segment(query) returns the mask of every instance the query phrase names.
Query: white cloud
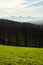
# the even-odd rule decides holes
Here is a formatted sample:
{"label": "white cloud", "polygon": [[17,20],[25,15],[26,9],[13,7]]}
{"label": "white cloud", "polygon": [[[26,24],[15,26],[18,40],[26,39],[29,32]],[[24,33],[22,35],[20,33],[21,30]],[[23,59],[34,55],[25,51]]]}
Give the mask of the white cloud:
{"label": "white cloud", "polygon": [[[36,7],[29,6],[31,5],[39,2],[43,0],[0,0],[0,17],[4,17],[15,16],[26,16],[39,17],[43,18],[43,6],[41,6],[39,7],[40,6]],[[22,4],[25,3],[24,5]],[[27,4],[26,5],[26,3],[27,3]]]}
{"label": "white cloud", "polygon": [[23,0],[12,0],[8,2],[5,2],[8,0],[4,1],[6,0],[0,2],[0,8],[15,8],[19,7],[19,4],[20,6]]}

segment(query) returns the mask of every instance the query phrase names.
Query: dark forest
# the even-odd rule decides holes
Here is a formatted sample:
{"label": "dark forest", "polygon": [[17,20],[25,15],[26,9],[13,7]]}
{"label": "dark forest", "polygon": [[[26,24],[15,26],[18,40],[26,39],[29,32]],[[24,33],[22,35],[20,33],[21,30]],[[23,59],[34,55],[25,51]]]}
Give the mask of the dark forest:
{"label": "dark forest", "polygon": [[5,45],[18,46],[31,47],[43,47],[43,25],[38,25],[30,23],[25,22],[24,24],[24,22],[22,23],[15,21],[8,20],[2,19],[0,19],[0,43],[1,45]]}

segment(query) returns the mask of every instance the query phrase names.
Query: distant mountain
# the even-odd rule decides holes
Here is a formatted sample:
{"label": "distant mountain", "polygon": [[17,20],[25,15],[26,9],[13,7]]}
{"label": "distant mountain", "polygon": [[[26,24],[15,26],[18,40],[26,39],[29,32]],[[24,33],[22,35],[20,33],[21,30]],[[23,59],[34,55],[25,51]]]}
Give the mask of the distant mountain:
{"label": "distant mountain", "polygon": [[39,20],[35,23],[38,24],[43,25],[43,20]]}
{"label": "distant mountain", "polygon": [[5,18],[11,20],[15,21],[24,22],[28,22],[38,24],[43,24],[43,18],[37,17],[39,18],[28,16],[25,17],[21,16],[17,17],[13,16],[9,17],[7,17]]}

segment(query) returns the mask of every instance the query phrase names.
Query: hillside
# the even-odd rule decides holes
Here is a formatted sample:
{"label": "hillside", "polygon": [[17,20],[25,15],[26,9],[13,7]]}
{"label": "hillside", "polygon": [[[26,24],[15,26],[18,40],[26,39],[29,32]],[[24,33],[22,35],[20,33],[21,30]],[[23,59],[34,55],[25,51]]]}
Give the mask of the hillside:
{"label": "hillside", "polygon": [[14,45],[19,46],[23,46],[36,47],[43,47],[43,25],[38,25],[30,23],[25,22],[24,24],[22,21],[22,23],[15,21],[8,20],[0,19],[0,43],[4,45],[11,45],[16,46]]}

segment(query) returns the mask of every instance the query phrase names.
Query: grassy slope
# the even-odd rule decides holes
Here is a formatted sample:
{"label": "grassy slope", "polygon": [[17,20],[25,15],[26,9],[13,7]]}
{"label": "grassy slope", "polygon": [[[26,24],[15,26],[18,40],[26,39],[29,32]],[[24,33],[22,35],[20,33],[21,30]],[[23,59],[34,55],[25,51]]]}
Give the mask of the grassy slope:
{"label": "grassy slope", "polygon": [[17,47],[5,46],[0,45],[0,65],[43,65],[43,48],[31,48],[21,47]]}

